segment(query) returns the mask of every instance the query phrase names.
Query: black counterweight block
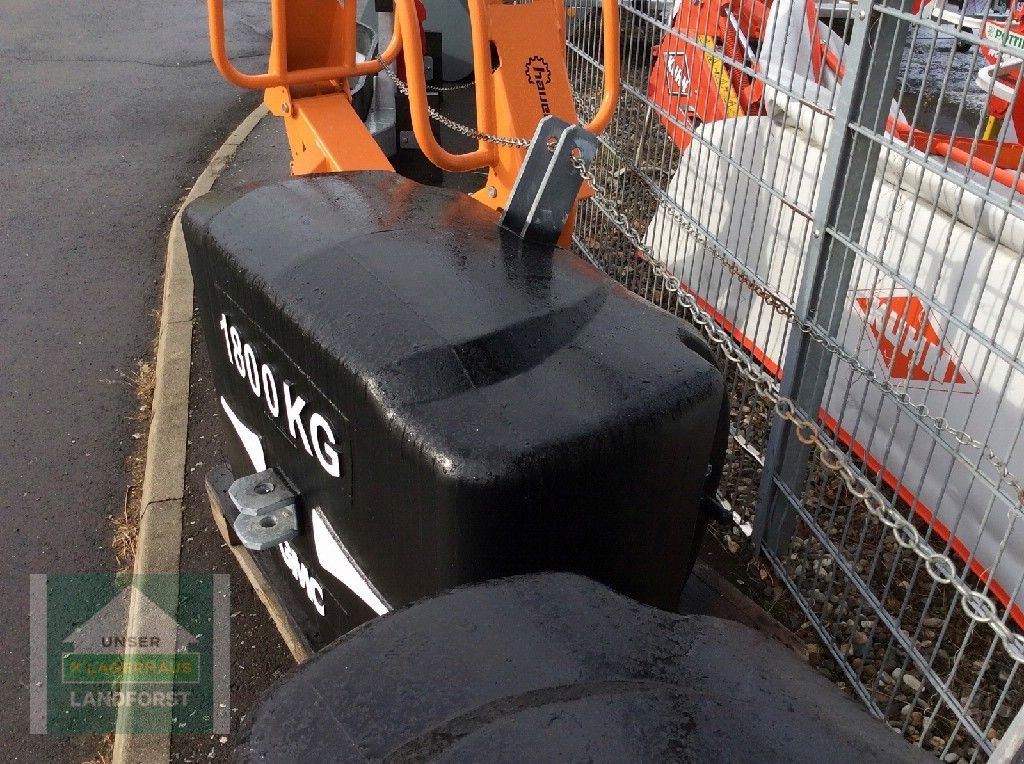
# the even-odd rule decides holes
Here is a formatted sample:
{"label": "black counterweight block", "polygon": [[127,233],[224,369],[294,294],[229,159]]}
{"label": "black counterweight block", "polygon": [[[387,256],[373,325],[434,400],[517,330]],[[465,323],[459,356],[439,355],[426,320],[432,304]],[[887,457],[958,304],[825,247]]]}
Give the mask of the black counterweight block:
{"label": "black counterweight block", "polygon": [[203,328],[226,418],[249,438],[232,436],[234,475],[251,473],[260,455],[301,493],[300,534],[290,545],[326,591],[322,616],[342,632],[373,614],[331,569],[310,537],[317,509],[343,544],[348,559],[390,608],[466,583],[527,572],[558,570],[583,573],[643,602],[670,609],[677,604],[702,522],[698,508],[714,446],[724,383],[705,346],[688,324],[641,299],[569,251],[532,246],[498,229],[496,213],[462,194],[422,186],[391,173],[368,172],[300,179],[260,188],[239,198],[208,196],[188,206],[183,220]]}

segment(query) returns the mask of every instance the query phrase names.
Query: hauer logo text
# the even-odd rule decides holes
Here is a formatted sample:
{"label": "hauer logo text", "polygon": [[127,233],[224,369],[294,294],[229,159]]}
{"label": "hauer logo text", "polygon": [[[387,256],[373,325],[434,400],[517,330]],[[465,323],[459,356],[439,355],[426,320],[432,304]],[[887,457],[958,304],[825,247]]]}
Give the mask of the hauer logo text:
{"label": "hauer logo text", "polygon": [[552,78],[551,68],[543,57],[533,55],[528,61],[525,68],[525,73],[529,82],[537,89],[541,108],[544,115],[551,115],[551,110],[546,87],[551,84]]}
{"label": "hauer logo text", "polygon": [[221,314],[220,325],[225,340],[228,359],[248,385],[253,395],[261,399],[268,414],[275,420],[284,419],[287,431],[294,445],[302,448],[311,456],[315,457],[323,469],[333,477],[340,477],[342,467],[334,431],[326,417],[311,408],[292,382],[279,378],[272,367],[262,361],[253,345],[242,337],[237,328],[230,323],[226,315]]}

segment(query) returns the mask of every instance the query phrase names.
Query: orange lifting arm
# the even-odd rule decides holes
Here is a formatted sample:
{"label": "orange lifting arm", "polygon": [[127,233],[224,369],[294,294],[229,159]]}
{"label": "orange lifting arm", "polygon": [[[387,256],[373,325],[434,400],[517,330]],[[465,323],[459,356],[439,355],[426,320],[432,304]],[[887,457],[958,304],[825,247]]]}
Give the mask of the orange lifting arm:
{"label": "orange lifting arm", "polygon": [[602,102],[595,116],[584,128],[595,135],[604,132],[614,113],[621,93],[620,72],[620,52],[619,41],[620,33],[618,0],[602,0],[604,69]]}
{"label": "orange lifting arm", "polygon": [[[250,89],[264,89],[282,86],[286,87],[375,74],[380,71],[381,65],[377,60],[371,60],[349,66],[320,67],[293,71],[282,71],[278,73],[250,74],[241,72],[232,64],[227,51],[224,17],[223,0],[208,0],[208,17],[212,59],[219,71],[226,80],[239,87]],[[271,0],[271,22],[275,35],[282,34],[285,28],[285,0]],[[393,37],[380,57],[386,63],[391,63],[396,59],[402,47],[402,42],[399,25],[395,24]]]}

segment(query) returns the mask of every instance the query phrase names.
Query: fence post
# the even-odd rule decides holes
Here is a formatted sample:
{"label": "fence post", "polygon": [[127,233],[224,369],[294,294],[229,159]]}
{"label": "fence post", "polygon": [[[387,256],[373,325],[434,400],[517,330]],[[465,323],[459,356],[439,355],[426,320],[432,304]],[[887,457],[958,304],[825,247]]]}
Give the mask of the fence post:
{"label": "fence post", "polygon": [[[881,147],[873,137],[884,134],[910,22],[883,12],[872,21],[870,0],[860,0],[856,9],[854,28],[845,60],[846,71],[840,90],[814,212],[813,228],[795,307],[797,316],[834,336],[843,318],[855,256],[835,234],[838,230],[853,243],[859,241]],[[754,544],[776,554],[787,547],[796,525],[796,507],[807,473],[809,450],[794,437],[791,425],[774,416],[760,485],[754,527]],[[831,361],[831,353],[796,326],[790,330],[781,383],[781,394],[795,401],[803,416],[815,420],[821,407]],[[895,0],[887,7],[910,15],[913,0]]]}
{"label": "fence post", "polygon": [[1016,714],[1013,720],[988,760],[988,764],[1021,764],[1024,760],[1024,708],[1020,708]]}

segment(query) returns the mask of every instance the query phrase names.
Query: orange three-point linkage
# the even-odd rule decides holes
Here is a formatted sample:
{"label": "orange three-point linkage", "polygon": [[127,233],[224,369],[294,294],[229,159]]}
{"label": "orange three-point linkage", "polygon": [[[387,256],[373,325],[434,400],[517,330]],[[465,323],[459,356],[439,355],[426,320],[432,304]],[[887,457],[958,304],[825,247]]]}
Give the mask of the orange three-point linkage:
{"label": "orange three-point linkage", "polygon": [[[572,124],[577,120],[565,61],[564,0],[536,0],[528,4],[507,4],[502,0],[469,0],[476,85],[476,132],[529,141],[542,117],[553,114]],[[452,154],[440,146],[431,132],[426,97],[426,84],[418,36],[408,31],[417,23],[413,0],[398,0],[396,7],[399,25],[403,32],[404,54],[410,94],[410,110],[418,145],[431,162],[448,171],[461,172],[489,167],[486,186],[473,196],[494,209],[504,207],[525,156],[525,148],[478,138],[477,149],[465,154]],[[611,119],[619,97],[619,29],[617,0],[603,0],[605,76],[602,102],[593,120],[585,127],[594,132],[601,132]]]}
{"label": "orange three-point linkage", "polygon": [[[428,159],[446,171],[462,172],[489,167],[487,184],[474,196],[492,208],[504,207],[526,153],[520,143],[531,138],[540,119],[552,114],[572,124],[577,120],[565,63],[564,0],[535,0],[526,4],[508,4],[503,0],[468,0],[475,74],[477,148],[466,154],[453,154],[439,145],[431,129],[420,27],[415,0],[395,0],[395,33],[378,60],[356,62],[355,3],[338,4],[337,0],[271,0],[272,39],[269,65],[266,74],[245,74],[230,63],[225,36],[223,0],[207,0],[213,60],[225,78],[240,87],[265,89],[268,108],[285,120],[295,174],[360,169],[392,169],[388,161],[350,105],[347,78],[378,74],[382,63],[391,64],[402,52],[408,84],[411,117],[418,145]],[[602,132],[612,117],[619,95],[619,29],[617,0],[603,0],[605,75],[602,102],[587,130]],[[515,139],[509,143],[495,142],[480,134]]]}

